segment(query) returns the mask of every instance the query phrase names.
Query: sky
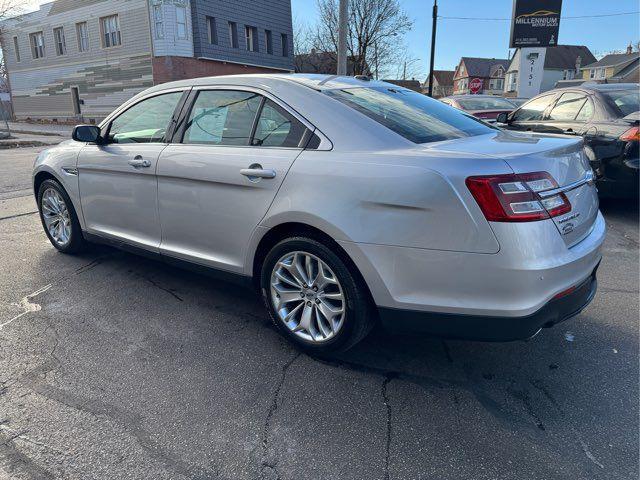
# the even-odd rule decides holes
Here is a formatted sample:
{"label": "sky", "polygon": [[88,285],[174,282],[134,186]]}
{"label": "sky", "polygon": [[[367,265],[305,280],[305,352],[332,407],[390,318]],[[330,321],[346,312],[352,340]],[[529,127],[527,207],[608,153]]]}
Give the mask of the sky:
{"label": "sky", "polygon": [[[462,56],[474,57],[507,58],[510,29],[510,20],[495,20],[491,21],[439,19],[437,27],[435,69],[453,70]],[[596,56],[614,50],[624,50],[630,41],[636,44],[640,39],[640,14],[595,18],[560,18],[559,44],[586,45]],[[399,0],[402,8],[413,21],[413,27],[406,37],[406,42],[412,57],[420,59],[421,70],[426,78],[429,63],[433,0]],[[511,18],[513,0],[438,0],[439,15],[456,17]],[[640,11],[640,3],[636,0],[563,0],[562,17],[606,14]],[[291,0],[294,17],[310,22],[317,17],[317,0]]]}

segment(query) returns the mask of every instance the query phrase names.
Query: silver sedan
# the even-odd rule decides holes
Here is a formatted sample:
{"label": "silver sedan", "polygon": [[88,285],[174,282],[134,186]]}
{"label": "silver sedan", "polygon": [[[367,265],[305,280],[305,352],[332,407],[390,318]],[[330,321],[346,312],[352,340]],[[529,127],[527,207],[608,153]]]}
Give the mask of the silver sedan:
{"label": "silver sedan", "polygon": [[203,78],[155,86],[126,102],[97,126],[76,126],[72,139],[42,153],[35,162],[33,182],[44,230],[54,247],[65,253],[79,252],[90,242],[109,243],[248,283],[259,290],[275,326],[296,345],[314,351],[344,350],[360,341],[377,322],[392,330],[416,330],[444,337],[502,341],[523,339],[576,314],[593,299],[605,230],[590,169],[580,139],[504,132],[488,125],[463,112],[406,89],[385,83],[336,76],[275,74]]}

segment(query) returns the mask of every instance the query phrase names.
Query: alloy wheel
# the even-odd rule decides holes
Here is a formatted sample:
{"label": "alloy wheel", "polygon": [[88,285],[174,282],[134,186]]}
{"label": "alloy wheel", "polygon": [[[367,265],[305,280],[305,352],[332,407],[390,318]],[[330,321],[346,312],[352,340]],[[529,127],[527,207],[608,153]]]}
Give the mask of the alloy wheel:
{"label": "alloy wheel", "polygon": [[331,268],[323,261],[316,256],[306,252],[297,251],[288,253],[280,258],[273,268],[271,276],[271,300],[279,318],[292,333],[305,340],[314,343],[322,343],[334,338],[344,324],[346,302],[341,285]]}
{"label": "alloy wheel", "polygon": [[42,216],[48,232],[56,244],[61,247],[68,245],[71,240],[71,219],[68,207],[66,203],[58,191],[52,188],[48,188],[42,193],[41,206]]}

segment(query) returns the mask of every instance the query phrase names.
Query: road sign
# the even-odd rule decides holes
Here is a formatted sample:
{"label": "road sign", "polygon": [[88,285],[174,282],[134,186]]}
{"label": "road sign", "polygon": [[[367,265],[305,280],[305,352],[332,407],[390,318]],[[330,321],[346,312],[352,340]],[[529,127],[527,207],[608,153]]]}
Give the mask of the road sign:
{"label": "road sign", "polygon": [[477,94],[481,92],[483,85],[483,80],[480,78],[474,78],[470,81],[469,85],[469,89],[471,94]]}
{"label": "road sign", "polygon": [[511,29],[510,44],[510,48],[531,47],[545,47],[557,45],[561,11],[562,0],[514,0]]}

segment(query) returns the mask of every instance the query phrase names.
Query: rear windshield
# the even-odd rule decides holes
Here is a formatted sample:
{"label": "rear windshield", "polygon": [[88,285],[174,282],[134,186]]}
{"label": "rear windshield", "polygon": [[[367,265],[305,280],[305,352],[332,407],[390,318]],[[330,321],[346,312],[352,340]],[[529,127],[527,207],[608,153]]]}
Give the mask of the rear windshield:
{"label": "rear windshield", "polygon": [[516,105],[509,101],[499,97],[494,98],[470,98],[458,99],[458,102],[464,110],[512,110],[516,108]]}
{"label": "rear windshield", "polygon": [[428,143],[491,133],[494,129],[476,118],[419,93],[404,89],[398,89],[383,87],[364,87],[326,91],[327,95],[360,112],[379,123],[415,143]]}
{"label": "rear windshield", "polygon": [[611,100],[612,102],[619,111],[621,115],[619,116],[623,117],[640,110],[640,92],[637,90],[633,90],[619,90],[607,92],[603,92],[604,96]]}

